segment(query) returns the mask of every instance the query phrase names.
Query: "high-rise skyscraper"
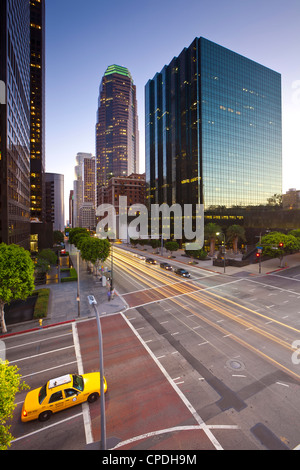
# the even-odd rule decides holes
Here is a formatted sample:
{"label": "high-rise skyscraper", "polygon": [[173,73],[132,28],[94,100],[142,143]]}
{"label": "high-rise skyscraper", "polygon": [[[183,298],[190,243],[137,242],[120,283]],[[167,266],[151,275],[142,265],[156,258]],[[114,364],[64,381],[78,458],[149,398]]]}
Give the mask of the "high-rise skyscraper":
{"label": "high-rise skyscraper", "polygon": [[26,0],[0,0],[0,79],[6,88],[6,104],[0,104],[0,228],[0,241],[8,244],[15,243],[29,250],[30,236],[30,2]]}
{"label": "high-rise skyscraper", "polygon": [[83,152],[77,154],[76,158],[75,175],[74,186],[73,227],[78,227],[95,228],[95,185],[96,163],[95,157],[88,153],[81,153]]}
{"label": "high-rise skyscraper", "polygon": [[96,131],[96,142],[97,188],[107,184],[108,180],[113,176],[117,177],[126,176],[139,171],[139,138],[136,93],[136,87],[130,74],[127,68],[116,65],[111,65],[107,69],[101,81],[98,104]]}
{"label": "high-rise skyscraper", "polygon": [[64,175],[52,173],[45,173],[45,184],[46,190],[45,201],[46,217],[46,221],[53,224],[53,230],[63,231],[65,226],[64,205]]}
{"label": "high-rise skyscraper", "polygon": [[203,38],[196,38],[189,47],[185,49],[149,81],[146,85],[146,178],[148,203],[187,204],[204,203],[205,211],[221,206],[229,208],[252,206],[267,204],[267,200],[275,194],[282,194],[282,128],[281,105],[281,75],[253,61]]}
{"label": "high-rise skyscraper", "polygon": [[45,183],[44,179],[45,167],[45,0],[30,0],[30,63],[31,85],[30,94],[31,92],[30,119],[30,170],[31,196],[31,217],[40,221],[45,221]]}

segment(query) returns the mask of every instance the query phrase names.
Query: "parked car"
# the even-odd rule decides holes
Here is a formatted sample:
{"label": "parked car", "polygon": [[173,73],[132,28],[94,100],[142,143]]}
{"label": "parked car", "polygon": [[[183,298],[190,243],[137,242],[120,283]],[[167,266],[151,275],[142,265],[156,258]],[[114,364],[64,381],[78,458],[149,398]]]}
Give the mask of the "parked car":
{"label": "parked car", "polygon": [[178,268],[177,270],[176,268],[174,272],[178,275],[183,277],[190,278],[190,273],[184,269],[182,268]]}
{"label": "parked car", "polygon": [[171,271],[173,270],[172,266],[168,263],[164,262],[162,263],[160,263],[160,267],[163,269]]}
{"label": "parked car", "polygon": [[157,264],[157,261],[152,258],[146,258],[146,263],[151,264]]}

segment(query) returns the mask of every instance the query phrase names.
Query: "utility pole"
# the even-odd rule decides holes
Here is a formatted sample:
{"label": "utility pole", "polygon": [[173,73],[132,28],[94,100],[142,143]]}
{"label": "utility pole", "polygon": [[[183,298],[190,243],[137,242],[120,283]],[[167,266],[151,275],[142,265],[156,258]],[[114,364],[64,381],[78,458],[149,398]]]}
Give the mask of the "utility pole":
{"label": "utility pole", "polygon": [[102,333],[100,320],[98,311],[97,306],[97,301],[93,295],[88,295],[88,300],[90,305],[92,305],[94,309],[97,322],[98,333],[99,347],[100,374],[100,392],[101,414],[101,450],[106,450],[106,427],[105,408],[105,404],[104,381],[104,377],[103,354],[103,348]]}

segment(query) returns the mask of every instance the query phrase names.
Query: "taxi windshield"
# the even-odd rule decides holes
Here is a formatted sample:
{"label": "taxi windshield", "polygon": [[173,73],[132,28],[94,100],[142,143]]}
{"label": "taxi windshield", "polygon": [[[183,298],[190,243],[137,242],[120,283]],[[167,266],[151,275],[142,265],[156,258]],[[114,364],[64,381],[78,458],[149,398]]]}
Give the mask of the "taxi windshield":
{"label": "taxi windshield", "polygon": [[84,387],[84,384],[83,377],[79,375],[73,375],[73,387],[80,391],[83,391]]}

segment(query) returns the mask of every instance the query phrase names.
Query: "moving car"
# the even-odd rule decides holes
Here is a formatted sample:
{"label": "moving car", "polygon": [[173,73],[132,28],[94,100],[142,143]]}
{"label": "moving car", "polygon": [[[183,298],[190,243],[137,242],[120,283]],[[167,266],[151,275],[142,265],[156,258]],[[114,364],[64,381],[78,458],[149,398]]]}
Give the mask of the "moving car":
{"label": "moving car", "polygon": [[182,268],[178,268],[177,270],[176,268],[174,272],[178,275],[183,277],[190,278],[190,273],[184,269]]}
{"label": "moving car", "polygon": [[156,260],[155,260],[152,258],[146,258],[146,263],[153,264],[157,264]]}
{"label": "moving car", "polygon": [[163,269],[169,270],[172,271],[173,269],[171,265],[169,263],[163,262],[164,263],[160,263],[160,267]]}
{"label": "moving car", "polygon": [[[87,401],[91,403],[97,400],[100,395],[100,372],[79,375],[73,374],[66,375],[50,380],[42,387],[31,391],[27,393],[22,409],[21,416],[21,420],[25,422],[37,419],[44,421],[48,420],[52,414],[57,412]],[[107,383],[104,376],[104,392],[107,392]]]}

